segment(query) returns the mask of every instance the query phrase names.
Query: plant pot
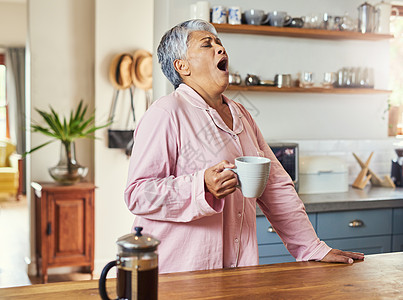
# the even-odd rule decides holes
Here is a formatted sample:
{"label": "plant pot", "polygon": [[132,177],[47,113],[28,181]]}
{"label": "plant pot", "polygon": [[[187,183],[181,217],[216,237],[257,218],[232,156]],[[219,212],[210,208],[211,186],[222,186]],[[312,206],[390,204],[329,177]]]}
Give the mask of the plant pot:
{"label": "plant pot", "polygon": [[75,142],[70,142],[68,143],[61,143],[60,154],[60,158],[59,162],[55,167],[49,168],[49,172],[52,178],[57,182],[63,185],[71,185],[81,181],[84,179],[88,172],[88,168],[84,167],[77,163],[75,156]]}

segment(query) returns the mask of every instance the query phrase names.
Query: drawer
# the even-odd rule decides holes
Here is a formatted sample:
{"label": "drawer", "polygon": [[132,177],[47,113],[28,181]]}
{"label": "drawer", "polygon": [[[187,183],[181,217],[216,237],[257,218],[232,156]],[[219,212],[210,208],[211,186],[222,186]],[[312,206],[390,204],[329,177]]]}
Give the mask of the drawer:
{"label": "drawer", "polygon": [[[378,210],[369,210],[349,211],[322,213],[318,213],[317,218],[317,232],[320,239],[344,238],[349,237],[374,236],[392,234],[392,209],[380,209]],[[357,221],[354,224],[353,221]]]}
{"label": "drawer", "polygon": [[280,256],[261,257],[259,257],[259,263],[260,265],[267,264],[283,263],[290,262],[295,262],[295,258],[289,254],[288,255]]}
{"label": "drawer", "polygon": [[393,209],[393,234],[403,234],[403,208],[396,208],[398,209]]}
{"label": "drawer", "polygon": [[393,235],[392,242],[392,251],[399,252],[403,251],[403,234],[398,234],[400,235]]}
{"label": "drawer", "polygon": [[[265,216],[258,216],[256,220],[257,226],[257,240],[259,245],[262,244],[269,244],[282,243],[281,239],[279,237],[274,231],[270,231],[271,225]],[[308,214],[309,220],[310,220],[312,224],[314,229],[316,228],[316,215],[317,214],[313,213],[312,214]]]}
{"label": "drawer", "polygon": [[330,247],[346,251],[361,252],[367,255],[369,254],[373,254],[389,252],[391,251],[391,244],[392,238],[391,234],[386,236],[368,237],[357,238],[335,239],[324,240]]}
{"label": "drawer", "polygon": [[282,255],[290,255],[290,254],[284,245],[285,244],[280,243],[278,244],[273,244],[259,245],[258,248],[259,253],[259,257],[275,256]]}

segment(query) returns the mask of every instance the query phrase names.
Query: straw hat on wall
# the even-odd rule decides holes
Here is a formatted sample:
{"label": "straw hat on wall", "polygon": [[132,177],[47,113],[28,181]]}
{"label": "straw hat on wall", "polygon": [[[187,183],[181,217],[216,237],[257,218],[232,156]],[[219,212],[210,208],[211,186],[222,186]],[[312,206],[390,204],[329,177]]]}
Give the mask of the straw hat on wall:
{"label": "straw hat on wall", "polygon": [[134,52],[133,57],[133,62],[131,66],[131,75],[134,86],[144,90],[148,90],[152,88],[152,54],[145,50],[141,49]]}
{"label": "straw hat on wall", "polygon": [[125,53],[121,53],[114,57],[110,66],[109,73],[109,78],[113,86],[118,89],[126,89],[130,87],[132,83],[131,70],[133,62],[132,55]]}

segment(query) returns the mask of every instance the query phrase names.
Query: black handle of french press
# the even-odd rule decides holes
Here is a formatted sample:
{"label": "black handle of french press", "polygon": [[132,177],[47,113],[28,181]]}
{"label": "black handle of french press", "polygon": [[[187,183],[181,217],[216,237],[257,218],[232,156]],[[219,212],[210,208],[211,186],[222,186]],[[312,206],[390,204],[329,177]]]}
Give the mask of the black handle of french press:
{"label": "black handle of french press", "polygon": [[112,267],[116,266],[116,261],[117,260],[109,262],[103,269],[99,280],[99,291],[100,295],[103,300],[112,300],[108,297],[107,293],[106,288],[106,280],[107,274]]}

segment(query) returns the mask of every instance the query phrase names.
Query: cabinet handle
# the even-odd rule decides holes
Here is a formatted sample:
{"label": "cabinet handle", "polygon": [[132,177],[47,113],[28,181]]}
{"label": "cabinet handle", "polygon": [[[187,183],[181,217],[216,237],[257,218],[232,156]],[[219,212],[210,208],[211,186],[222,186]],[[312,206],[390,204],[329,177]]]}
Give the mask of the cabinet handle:
{"label": "cabinet handle", "polygon": [[52,231],[51,224],[51,222],[48,222],[47,224],[46,233],[47,235],[51,235]]}
{"label": "cabinet handle", "polygon": [[276,233],[275,229],[271,226],[269,226],[267,230],[268,232],[272,233]]}
{"label": "cabinet handle", "polygon": [[364,222],[360,220],[352,220],[354,221],[350,221],[348,225],[348,226],[353,228],[354,227],[362,227],[364,226]]}

